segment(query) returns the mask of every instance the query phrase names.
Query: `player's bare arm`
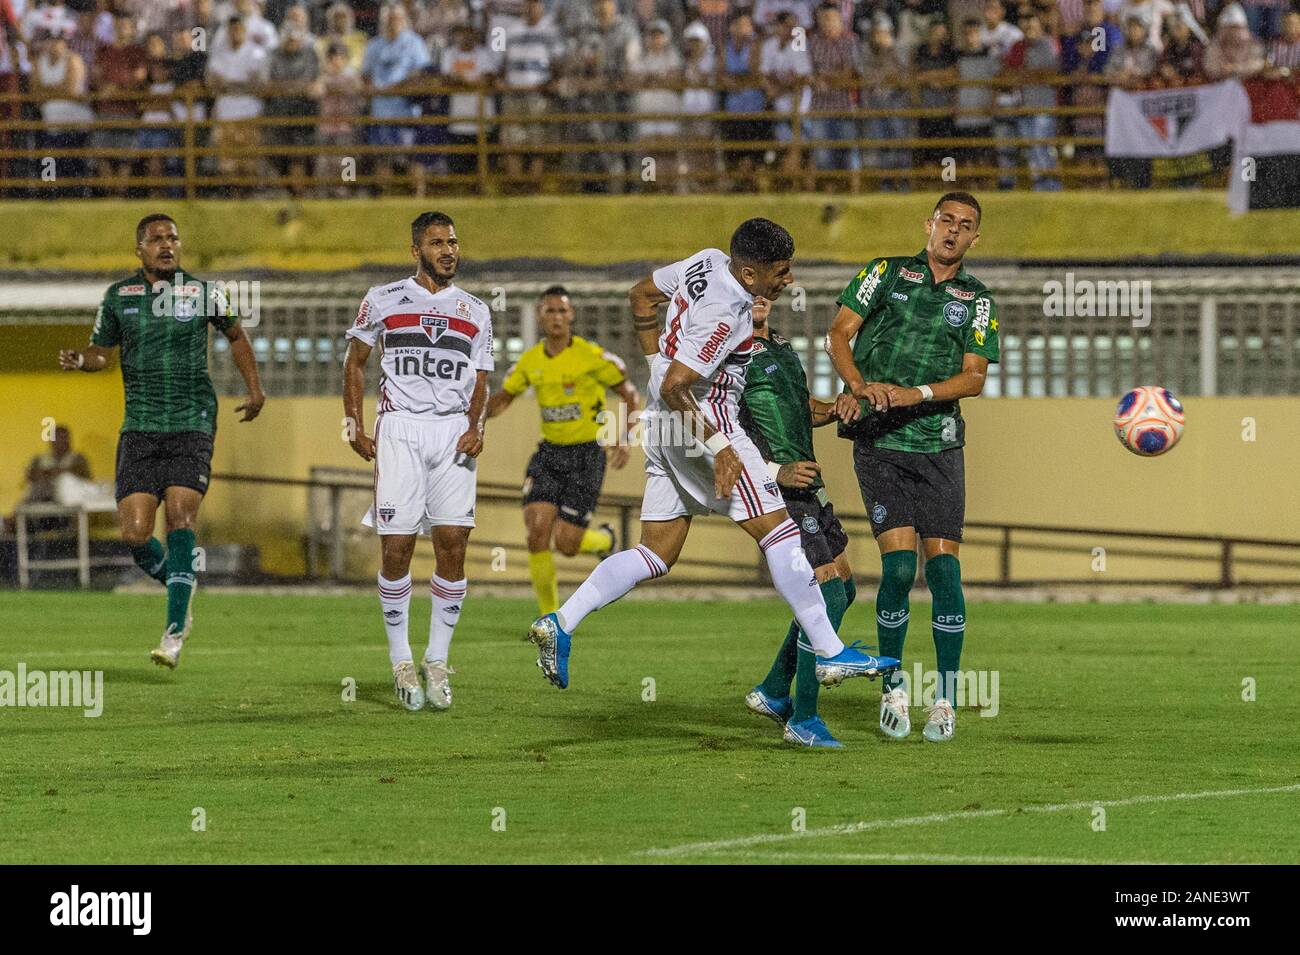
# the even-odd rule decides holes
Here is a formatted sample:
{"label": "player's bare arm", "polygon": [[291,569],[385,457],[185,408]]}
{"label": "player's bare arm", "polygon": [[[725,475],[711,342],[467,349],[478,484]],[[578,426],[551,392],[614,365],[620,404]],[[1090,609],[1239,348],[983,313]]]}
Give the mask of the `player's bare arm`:
{"label": "player's bare arm", "polygon": [[[889,386],[878,382],[866,382],[856,367],[853,358],[852,341],[863,326],[863,318],[847,306],[841,306],[831,326],[828,336],[828,351],[837,373],[848,386],[853,397],[866,400],[877,412],[887,411],[890,407]],[[837,405],[847,412],[847,402],[837,401]]]}
{"label": "player's bare arm", "polygon": [[78,370],[88,372],[98,372],[107,367],[112,349],[93,345],[89,345],[83,350],[60,350],[58,360],[60,369],[66,371]]}
{"label": "player's bare arm", "polygon": [[811,487],[822,467],[815,461],[796,461],[784,464],[779,467],[776,479],[779,485],[790,488],[803,489]]}
{"label": "player's bare arm", "polygon": [[[625,379],[619,384],[610,389],[615,392],[625,404],[627,419],[630,422],[635,420],[641,406],[641,400],[639,392],[629,379]],[[607,459],[609,466],[615,469],[621,469],[626,466],[630,458],[628,434],[622,434],[617,445],[610,446],[607,450]]]}
{"label": "player's bare arm", "polygon": [[490,395],[487,403],[486,414],[486,418],[491,419],[503,413],[512,403],[515,396],[503,390]]}
{"label": "player's bare arm", "polygon": [[375,441],[366,434],[363,413],[363,399],[365,384],[365,366],[373,347],[353,338],[349,343],[344,362],[343,389],[344,418],[351,423],[350,447],[367,463],[375,458]]}
{"label": "player's bare arm", "polygon": [[241,325],[237,322],[222,331],[230,345],[231,357],[245,384],[248,395],[245,401],[234,410],[238,413],[242,412],[241,422],[252,421],[258,416],[265,402],[265,396],[261,387],[255,359],[251,344]]}
{"label": "player's bare arm", "polygon": [[989,363],[988,358],[969,352],[963,356],[962,369],[958,374],[948,379],[921,387],[888,386],[890,407],[908,407],[926,401],[948,401],[978,396],[984,387]]}
{"label": "player's bare arm", "polygon": [[488,394],[488,372],[478,371],[467,414],[470,426],[457,442],[456,451],[472,458],[478,457],[484,446],[485,421],[487,416]]}
{"label": "player's bare arm", "polygon": [[[677,361],[672,361],[660,387],[660,397],[668,407],[682,416],[683,430],[706,444],[717,435],[725,442],[725,437],[710,424],[700,410],[690,389],[702,377],[696,371]],[[740,458],[728,442],[715,451],[715,493],[718,498],[726,498],[730,496],[743,470]]]}
{"label": "player's bare arm", "polygon": [[630,291],[629,298],[633,315],[633,324],[644,354],[650,357],[658,353],[659,321],[657,308],[669,300],[669,296],[665,295],[655,284],[651,275],[640,280]]}

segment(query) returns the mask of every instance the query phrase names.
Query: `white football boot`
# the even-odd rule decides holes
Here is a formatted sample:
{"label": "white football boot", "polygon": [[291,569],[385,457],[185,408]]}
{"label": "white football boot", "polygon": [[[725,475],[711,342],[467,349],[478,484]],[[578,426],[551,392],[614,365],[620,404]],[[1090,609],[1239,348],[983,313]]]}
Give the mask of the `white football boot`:
{"label": "white football boot", "polygon": [[428,705],[434,710],[445,710],[450,708],[452,704],[452,691],[448,677],[456,671],[449,667],[445,661],[439,660],[430,660],[426,658],[422,662],[421,667],[425,680],[427,699]]}
{"label": "white football boot", "polygon": [[927,720],[923,732],[924,740],[932,742],[947,742],[953,738],[955,731],[955,710],[948,700],[941,698],[936,701],[934,705],[927,708]]}
{"label": "white football boot", "polygon": [[407,711],[418,711],[424,708],[426,701],[425,693],[420,685],[415,665],[412,660],[404,660],[393,666],[394,689],[399,700]]}
{"label": "white football boot", "polygon": [[187,629],[178,634],[174,629],[174,625],[170,625],[164,634],[158,647],[151,651],[150,657],[155,664],[172,669],[177,667],[185,636],[188,631],[188,621]]}
{"label": "white football boot", "polygon": [[909,702],[907,689],[897,685],[894,689],[882,695],[881,701],[879,726],[882,732],[888,737],[899,739],[907,737],[910,732]]}

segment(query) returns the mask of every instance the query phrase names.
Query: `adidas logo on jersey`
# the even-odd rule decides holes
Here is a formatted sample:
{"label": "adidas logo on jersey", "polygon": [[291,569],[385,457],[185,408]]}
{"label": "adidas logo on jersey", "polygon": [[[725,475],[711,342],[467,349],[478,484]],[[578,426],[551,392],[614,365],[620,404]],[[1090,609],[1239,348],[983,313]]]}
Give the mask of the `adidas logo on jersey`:
{"label": "adidas logo on jersey", "polygon": [[406,304],[413,304],[412,300],[408,296],[403,296],[398,303],[399,305]]}

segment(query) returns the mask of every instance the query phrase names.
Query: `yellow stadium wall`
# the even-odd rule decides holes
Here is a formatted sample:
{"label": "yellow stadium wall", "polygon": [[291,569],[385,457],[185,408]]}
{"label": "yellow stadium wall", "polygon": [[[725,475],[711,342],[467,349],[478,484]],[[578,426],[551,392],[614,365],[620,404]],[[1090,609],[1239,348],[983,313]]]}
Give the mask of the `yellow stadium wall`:
{"label": "yellow stadium wall", "polygon": [[[688,250],[724,243],[735,224],[759,214],[781,221],[795,236],[800,259],[859,263],[868,256],[914,251],[924,244],[922,224],[937,194],[906,195],[612,196],[265,201],[33,201],[0,203],[0,267],[130,271],[134,223],[144,215],[164,210],[180,223],[187,267],[197,274],[240,269],[344,270],[366,264],[407,265],[410,261],[406,225],[420,212],[437,206],[455,217],[467,259],[561,259],[590,266],[632,261],[672,261]],[[1170,255],[1295,255],[1300,210],[1278,210],[1231,216],[1224,195],[1195,191],[988,193],[979,196],[984,208],[983,236],[970,258],[1056,258],[1077,261]]]}
{"label": "yellow stadium wall", "polygon": [[[1300,472],[1300,398],[1188,398],[1188,431],[1181,445],[1162,458],[1143,460],[1123,451],[1109,431],[1110,399],[1000,399],[966,401],[968,520],[1300,539],[1300,508],[1295,507],[1294,475]],[[41,448],[42,420],[52,418],[72,426],[76,447],[89,457],[96,477],[111,479],[122,400],[118,374],[0,373],[0,428],[5,450],[0,476],[0,501],[8,510],[21,497],[24,463]],[[341,439],[341,401],[335,397],[272,398],[257,423],[237,423],[231,399],[224,399],[214,469],[223,472],[305,478],[315,464],[366,469]],[[303,573],[306,491],[216,483],[204,506],[201,531],[206,541],[256,544],[266,570],[283,574]],[[1215,581],[1218,568],[1211,562],[1174,565],[1118,551],[1151,549],[1147,545],[1085,536],[1066,539],[1070,552],[1023,551],[1013,560],[1013,575],[1094,581],[1092,547],[1107,547],[1107,576],[1158,580],[1172,573]],[[490,424],[479,480],[517,485],[537,438],[537,408],[526,396]],[[818,450],[833,497],[842,512],[862,513],[846,444],[826,428],[818,434]],[[748,561],[749,548],[721,521],[702,521],[686,553],[704,560],[717,553]],[[477,541],[517,541],[523,534],[517,507],[482,507]],[[998,567],[992,532],[971,531],[963,559],[967,579],[992,579]],[[492,571],[488,547],[473,548],[472,575],[481,580],[526,581],[526,564],[518,554],[509,555],[504,571]],[[641,461],[636,455],[626,470],[609,473],[608,492],[640,495]],[[863,536],[849,553],[861,573],[870,574],[877,565],[874,546]],[[368,576],[374,569],[374,549],[367,544],[350,552],[349,573]],[[565,581],[580,580],[591,560],[561,561]],[[1300,573],[1254,569],[1247,576],[1300,582]],[[47,351],[71,330],[35,330]],[[1242,440],[1243,420],[1253,418],[1257,440]],[[427,573],[432,567],[424,544],[416,572]]]}

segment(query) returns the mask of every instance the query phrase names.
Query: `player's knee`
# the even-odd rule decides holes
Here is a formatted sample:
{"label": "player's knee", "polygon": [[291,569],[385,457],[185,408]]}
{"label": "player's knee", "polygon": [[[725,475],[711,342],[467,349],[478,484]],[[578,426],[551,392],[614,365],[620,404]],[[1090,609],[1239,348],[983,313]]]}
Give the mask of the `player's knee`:
{"label": "player's knee", "polygon": [[567,539],[557,539],[555,543],[556,550],[562,555],[566,557],[572,557],[577,555],[580,550],[580,541],[575,541]]}
{"label": "player's knee", "polygon": [[956,597],[961,591],[960,564],[956,556],[949,554],[940,554],[926,560],[926,576],[927,586],[935,599]]}
{"label": "player's knee", "polygon": [[915,581],[917,568],[917,561],[915,552],[909,551],[894,551],[883,556],[882,563],[882,589],[900,590],[904,592],[909,591]]}
{"label": "player's knee", "polygon": [[153,525],[142,522],[136,522],[122,523],[121,534],[123,541],[132,547],[139,547],[145,545],[152,538]]}

